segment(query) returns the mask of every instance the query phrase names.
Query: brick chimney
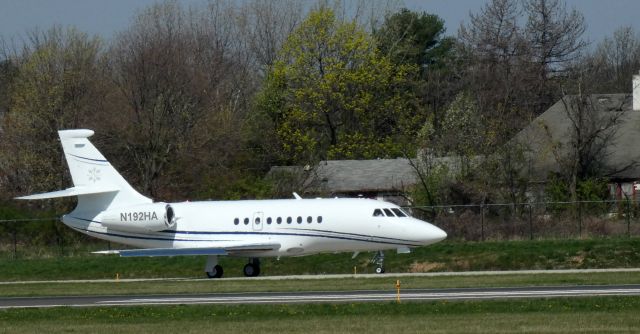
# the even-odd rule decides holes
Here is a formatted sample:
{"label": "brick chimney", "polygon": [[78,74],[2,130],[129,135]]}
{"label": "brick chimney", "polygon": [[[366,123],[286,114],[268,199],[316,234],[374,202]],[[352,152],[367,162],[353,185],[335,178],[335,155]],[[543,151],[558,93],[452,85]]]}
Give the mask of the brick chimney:
{"label": "brick chimney", "polygon": [[632,110],[636,110],[640,111],[640,72],[637,74],[633,75],[632,84],[633,103],[632,106],[633,106]]}

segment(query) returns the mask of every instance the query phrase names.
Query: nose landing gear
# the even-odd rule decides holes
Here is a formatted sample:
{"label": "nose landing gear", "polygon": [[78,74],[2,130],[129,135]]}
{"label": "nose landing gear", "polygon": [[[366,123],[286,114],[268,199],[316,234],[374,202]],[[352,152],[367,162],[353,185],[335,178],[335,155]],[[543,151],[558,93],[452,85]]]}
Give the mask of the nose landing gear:
{"label": "nose landing gear", "polygon": [[376,254],[370,262],[376,264],[376,267],[375,271],[377,274],[381,274],[385,273],[384,262],[384,255],[383,251],[377,251]]}

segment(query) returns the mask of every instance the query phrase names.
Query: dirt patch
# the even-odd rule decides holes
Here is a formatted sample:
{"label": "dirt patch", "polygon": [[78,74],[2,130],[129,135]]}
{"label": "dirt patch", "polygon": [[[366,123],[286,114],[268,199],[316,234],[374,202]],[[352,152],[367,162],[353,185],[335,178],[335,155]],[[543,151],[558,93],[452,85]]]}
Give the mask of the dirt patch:
{"label": "dirt patch", "polygon": [[586,254],[582,253],[581,253],[577,255],[569,258],[570,261],[573,265],[578,266],[582,265],[586,257]]}
{"label": "dirt patch", "polygon": [[445,266],[441,263],[429,262],[418,262],[416,261],[411,264],[409,268],[409,272],[414,273],[418,273],[434,271],[438,270],[444,267]]}

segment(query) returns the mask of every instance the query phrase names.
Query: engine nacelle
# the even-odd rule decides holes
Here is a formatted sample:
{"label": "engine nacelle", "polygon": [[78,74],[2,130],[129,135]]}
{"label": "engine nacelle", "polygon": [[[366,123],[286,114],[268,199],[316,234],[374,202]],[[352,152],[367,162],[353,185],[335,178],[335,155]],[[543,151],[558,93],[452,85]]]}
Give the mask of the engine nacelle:
{"label": "engine nacelle", "polygon": [[162,203],[154,203],[104,211],[100,216],[99,221],[105,226],[110,229],[133,232],[140,232],[159,231],[175,227],[176,221],[175,214],[172,207],[168,204]]}

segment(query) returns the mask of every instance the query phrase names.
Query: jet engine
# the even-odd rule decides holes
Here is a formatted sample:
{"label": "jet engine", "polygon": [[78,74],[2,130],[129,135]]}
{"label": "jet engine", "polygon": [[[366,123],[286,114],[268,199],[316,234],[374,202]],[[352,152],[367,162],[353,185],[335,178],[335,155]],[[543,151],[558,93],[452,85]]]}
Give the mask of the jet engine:
{"label": "jet engine", "polygon": [[116,230],[132,232],[139,232],[160,231],[175,227],[176,219],[173,209],[169,204],[161,203],[154,203],[104,211],[100,216],[99,221],[107,228]]}

